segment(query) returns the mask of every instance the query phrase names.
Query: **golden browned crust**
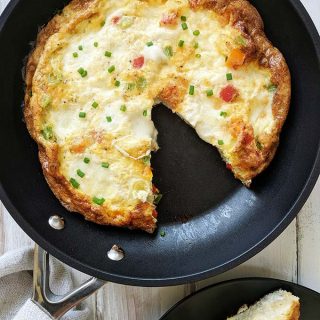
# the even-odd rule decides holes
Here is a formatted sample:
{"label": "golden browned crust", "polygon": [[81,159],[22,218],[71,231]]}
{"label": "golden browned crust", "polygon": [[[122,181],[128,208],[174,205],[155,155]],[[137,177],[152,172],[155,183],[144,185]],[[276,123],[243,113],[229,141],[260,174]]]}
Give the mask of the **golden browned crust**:
{"label": "golden browned crust", "polygon": [[299,320],[300,318],[300,303],[299,301],[295,301],[293,306],[291,312],[288,317],[288,320]]}
{"label": "golden browned crust", "polygon": [[[260,16],[254,7],[246,0],[190,0],[190,6],[195,10],[203,8],[215,11],[241,31],[248,44],[245,49],[248,61],[257,59],[261,65],[270,69],[272,74],[272,83],[278,87],[273,102],[273,113],[276,120],[276,125],[271,134],[266,135],[259,141],[263,146],[262,150],[258,149],[256,142],[252,137],[252,128],[247,126],[243,128],[237,148],[237,157],[233,162],[233,171],[236,177],[243,181],[246,185],[250,185],[252,179],[266,168],[274,157],[279,141],[279,135],[289,109],[291,91],[289,70],[282,55],[270,42],[266,37],[263,30],[263,23]],[[39,156],[47,182],[57,197],[68,210],[81,213],[89,220],[95,223],[142,229],[148,232],[153,232],[156,226],[156,213],[152,204],[141,203],[128,214],[124,216],[122,212],[113,212],[109,216],[101,213],[99,207],[92,205],[85,196],[75,195],[65,177],[60,174],[58,168],[58,150],[54,147],[42,146],[36,135],[36,131],[34,127],[34,114],[30,99],[32,95],[32,83],[35,72],[47,41],[51,36],[59,31],[70,20],[70,16],[76,13],[80,20],[89,18],[92,14],[90,8],[98,0],[73,0],[60,14],[55,16],[39,33],[35,48],[29,57],[26,70],[26,88],[24,113],[27,127],[32,137],[39,143]],[[172,84],[162,90],[158,98],[173,109],[182,101],[183,94],[187,91],[187,83],[181,78],[180,85]]]}

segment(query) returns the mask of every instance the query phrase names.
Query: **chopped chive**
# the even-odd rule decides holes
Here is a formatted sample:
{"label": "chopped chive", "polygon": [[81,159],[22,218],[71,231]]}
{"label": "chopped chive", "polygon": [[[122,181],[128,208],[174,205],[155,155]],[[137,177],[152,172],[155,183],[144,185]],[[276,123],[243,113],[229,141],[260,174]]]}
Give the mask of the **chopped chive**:
{"label": "chopped chive", "polygon": [[193,30],[193,35],[195,36],[199,36],[200,35],[200,31],[199,30],[195,30],[194,32]]}
{"label": "chopped chive", "polygon": [[99,43],[98,45],[98,42],[94,42],[94,47],[98,47]]}
{"label": "chopped chive", "polygon": [[94,108],[97,108],[99,105],[95,100],[92,104],[93,109]]}
{"label": "chopped chive", "polygon": [[144,110],[143,112],[143,116],[145,116],[146,117],[148,113],[147,114],[147,110]]}
{"label": "chopped chive", "polygon": [[224,145],[224,141],[222,140],[218,140],[218,145]]}
{"label": "chopped chive", "polygon": [[113,65],[108,68],[108,72],[111,73],[115,70],[115,66]]}
{"label": "chopped chive", "polygon": [[51,126],[49,126],[45,127],[42,131],[41,129],[41,133],[45,140],[50,140],[54,138],[53,130]]}
{"label": "chopped chive", "polygon": [[87,72],[84,68],[80,68],[79,67],[78,72],[81,76],[82,77],[86,77],[88,73]]}
{"label": "chopped chive", "polygon": [[199,53],[194,56],[197,58],[201,58],[201,53],[200,55]]}
{"label": "chopped chive", "polygon": [[106,199],[102,198],[93,197],[92,200],[92,202],[96,204],[101,206],[106,201],[104,200]]}
{"label": "chopped chive", "polygon": [[197,42],[195,42],[193,46],[196,50],[199,46],[199,43]]}
{"label": "chopped chive", "polygon": [[158,194],[155,198],[154,200],[154,204],[158,205],[161,200],[163,196],[162,194]]}
{"label": "chopped chive", "polygon": [[271,84],[266,87],[269,92],[275,92],[277,89],[277,85],[273,84]]}
{"label": "chopped chive", "polygon": [[90,159],[86,157],[85,157],[83,161],[85,162],[83,163],[89,164],[90,163]]}
{"label": "chopped chive", "polygon": [[153,46],[153,42],[151,41],[147,42],[146,44],[148,47]]}
{"label": "chopped chive", "polygon": [[184,40],[179,40],[178,45],[179,47],[183,47],[184,45]]}
{"label": "chopped chive", "polygon": [[143,163],[145,164],[149,164],[151,159],[151,157],[149,154],[148,156],[144,156],[142,159]]}
{"label": "chopped chive", "polygon": [[112,122],[112,117],[111,116],[107,116],[106,118],[107,122]]}
{"label": "chopped chive", "polygon": [[256,145],[259,150],[262,150],[263,149],[263,145],[257,140],[256,141]]}
{"label": "chopped chive", "polygon": [[236,39],[236,43],[239,45],[244,46],[246,46],[246,39],[244,37],[240,36],[239,35]]}
{"label": "chopped chive", "polygon": [[80,112],[79,114],[79,118],[85,118],[86,117],[86,113],[84,112]]}
{"label": "chopped chive", "polygon": [[165,231],[161,231],[160,234],[161,237],[165,237],[166,236],[166,232]]}
{"label": "chopped chive", "polygon": [[190,85],[189,90],[189,95],[194,95],[195,89],[194,85]]}
{"label": "chopped chive", "polygon": [[104,21],[103,20],[100,24],[101,28],[102,27],[104,26],[106,22]]}
{"label": "chopped chive", "polygon": [[188,26],[184,21],[181,25],[181,26],[183,30],[187,30],[188,28]]}
{"label": "chopped chive", "polygon": [[77,52],[74,52],[73,55],[74,58],[78,58],[78,56],[79,56]]}
{"label": "chopped chive", "polygon": [[126,105],[121,105],[120,110],[123,112],[125,112],[127,109]]}
{"label": "chopped chive", "polygon": [[221,111],[220,114],[221,117],[227,117],[228,115],[228,113],[223,111]]}
{"label": "chopped chive", "polygon": [[109,168],[109,166],[110,166],[108,162],[102,162],[101,166],[104,168]]}
{"label": "chopped chive", "polygon": [[72,178],[69,180],[72,186],[76,189],[78,189],[80,185],[76,179]]}
{"label": "chopped chive", "polygon": [[213,96],[213,90],[212,89],[208,89],[207,91],[206,89],[206,93],[208,97]]}
{"label": "chopped chive", "polygon": [[135,83],[127,83],[127,90],[133,90],[135,87]]}
{"label": "chopped chive", "polygon": [[114,84],[116,87],[119,87],[121,83],[119,82],[121,81],[116,80]]}
{"label": "chopped chive", "polygon": [[105,51],[105,56],[107,57],[111,57],[112,56],[112,52],[108,51]]}
{"label": "chopped chive", "polygon": [[164,54],[168,57],[172,57],[173,55],[173,51],[171,46],[166,46],[164,49]]}
{"label": "chopped chive", "polygon": [[83,172],[79,169],[77,171],[77,175],[82,178],[85,176],[85,173]]}
{"label": "chopped chive", "polygon": [[232,73],[227,73],[226,75],[226,79],[229,81],[233,80],[233,76]]}
{"label": "chopped chive", "polygon": [[187,17],[185,16],[181,16],[181,21],[185,22],[186,20],[187,22]]}
{"label": "chopped chive", "polygon": [[79,45],[78,48],[81,52],[83,50],[83,46],[81,45]]}

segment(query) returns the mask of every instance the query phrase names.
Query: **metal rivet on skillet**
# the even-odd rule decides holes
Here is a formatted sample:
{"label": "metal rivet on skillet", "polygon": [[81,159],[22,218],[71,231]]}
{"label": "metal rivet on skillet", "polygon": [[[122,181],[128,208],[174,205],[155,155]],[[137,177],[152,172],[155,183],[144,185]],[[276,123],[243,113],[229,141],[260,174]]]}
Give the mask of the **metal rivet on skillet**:
{"label": "metal rivet on skillet", "polygon": [[61,217],[57,215],[54,215],[50,217],[48,222],[51,227],[57,230],[61,230],[64,229],[65,225],[64,219]]}
{"label": "metal rivet on skillet", "polygon": [[121,261],[124,257],[124,252],[119,246],[115,245],[114,244],[109,252],[108,250],[108,257],[110,260],[117,261]]}

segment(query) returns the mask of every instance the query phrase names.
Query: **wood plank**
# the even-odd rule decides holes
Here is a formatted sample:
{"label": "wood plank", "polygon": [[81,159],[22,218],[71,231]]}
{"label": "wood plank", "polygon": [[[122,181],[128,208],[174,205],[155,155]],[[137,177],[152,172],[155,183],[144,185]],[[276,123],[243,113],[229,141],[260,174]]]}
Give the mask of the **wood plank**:
{"label": "wood plank", "polygon": [[268,247],[251,259],[236,268],[216,277],[203,281],[197,283],[197,290],[205,286],[219,282],[231,279],[247,277],[267,277],[276,278],[293,282],[297,282],[297,255],[296,232],[296,221],[293,221],[287,229],[272,243]]}

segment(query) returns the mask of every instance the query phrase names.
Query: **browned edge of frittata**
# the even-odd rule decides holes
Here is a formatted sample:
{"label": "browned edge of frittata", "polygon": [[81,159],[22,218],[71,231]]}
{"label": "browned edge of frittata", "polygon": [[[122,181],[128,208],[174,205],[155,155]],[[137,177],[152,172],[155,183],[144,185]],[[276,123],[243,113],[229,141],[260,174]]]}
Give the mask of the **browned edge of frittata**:
{"label": "browned edge of frittata", "polygon": [[[189,0],[190,7],[194,10],[205,9],[214,11],[223,17],[235,27],[239,29],[247,40],[249,44],[246,48],[247,61],[258,60],[260,65],[270,69],[272,74],[272,83],[277,86],[272,108],[276,123],[272,133],[261,138],[261,142],[264,146],[262,150],[258,150],[255,140],[251,140],[253,131],[252,127],[243,127],[242,136],[237,146],[237,153],[236,170],[231,168],[238,179],[248,186],[253,178],[263,171],[269,164],[274,157],[279,141],[279,136],[289,109],[291,93],[290,72],[282,55],[265,36],[263,22],[257,10],[246,0]],[[86,197],[74,193],[67,179],[59,172],[58,155],[58,146],[54,144],[44,145],[38,137],[33,125],[34,112],[30,99],[32,92],[32,84],[34,75],[47,41],[54,34],[58,32],[63,26],[68,24],[71,16],[77,16],[78,22],[91,18],[95,13],[92,9],[99,0],[72,0],[64,9],[61,14],[56,15],[38,34],[36,45],[29,57],[26,69],[26,82],[25,105],[24,113],[27,127],[34,140],[38,143],[40,160],[46,180],[56,196],[69,211],[81,213],[88,220],[101,224],[141,229],[151,233],[156,229],[156,214],[150,215],[150,211],[154,211],[154,205],[147,203],[140,203],[130,214],[127,220],[117,221],[111,218],[116,214],[113,210],[108,218],[107,212],[102,212],[101,208],[88,202]],[[186,85],[183,81],[182,86],[183,90],[178,90],[174,83],[164,91],[163,100],[166,105],[173,106],[179,102],[179,92],[184,93]],[[175,92],[171,97],[169,92]]]}

